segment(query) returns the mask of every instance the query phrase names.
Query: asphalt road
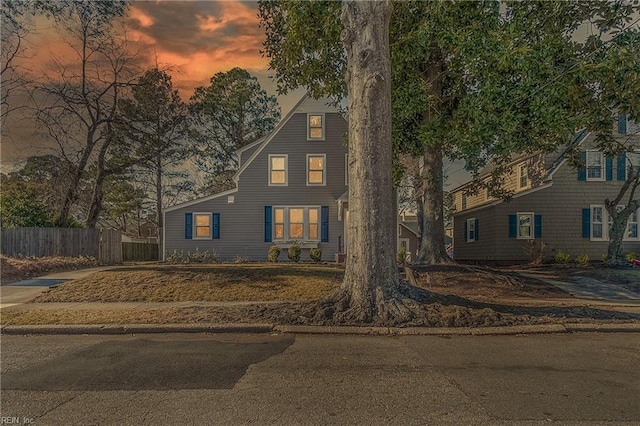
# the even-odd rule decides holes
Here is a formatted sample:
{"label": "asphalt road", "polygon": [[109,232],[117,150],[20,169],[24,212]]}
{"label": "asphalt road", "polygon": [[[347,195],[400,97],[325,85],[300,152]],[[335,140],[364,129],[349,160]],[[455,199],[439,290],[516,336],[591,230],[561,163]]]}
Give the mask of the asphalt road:
{"label": "asphalt road", "polygon": [[119,336],[2,336],[1,395],[3,423],[9,417],[18,424],[54,425],[293,424],[546,424],[550,421],[571,424],[618,422],[625,424],[640,424],[640,336],[634,333],[612,334],[574,334],[513,336],[412,336],[396,337],[362,336],[222,335],[182,334]]}

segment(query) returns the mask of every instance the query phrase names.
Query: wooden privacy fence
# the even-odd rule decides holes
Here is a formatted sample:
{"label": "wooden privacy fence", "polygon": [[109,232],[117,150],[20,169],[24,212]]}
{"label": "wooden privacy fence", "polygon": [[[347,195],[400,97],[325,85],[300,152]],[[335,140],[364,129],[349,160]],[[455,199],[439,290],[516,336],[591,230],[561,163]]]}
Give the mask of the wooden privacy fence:
{"label": "wooden privacy fence", "polygon": [[87,256],[94,257],[103,263],[108,264],[122,263],[122,242],[121,232],[117,230],[73,228],[2,228],[1,233],[1,244],[2,254],[12,257],[19,257],[70,256],[68,257]]}
{"label": "wooden privacy fence", "polygon": [[158,254],[159,252],[157,243],[146,243],[126,242],[122,242],[122,251],[123,261],[151,261],[158,260]]}

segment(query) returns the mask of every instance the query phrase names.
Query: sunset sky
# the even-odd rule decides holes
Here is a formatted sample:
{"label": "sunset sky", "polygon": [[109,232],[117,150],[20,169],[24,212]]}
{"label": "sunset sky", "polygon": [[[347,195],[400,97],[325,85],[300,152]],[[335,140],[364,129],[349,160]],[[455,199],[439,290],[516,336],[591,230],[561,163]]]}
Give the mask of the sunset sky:
{"label": "sunset sky", "polygon": [[[227,71],[234,67],[245,68],[258,79],[263,88],[271,95],[276,95],[275,83],[268,77],[273,74],[268,69],[268,59],[262,56],[260,52],[265,35],[259,24],[257,2],[232,1],[135,1],[123,23],[141,53],[143,67],[152,67],[157,62],[163,68],[167,68],[172,76],[174,85],[184,100],[188,100],[196,86],[209,85],[209,80],[215,73]],[[73,55],[63,38],[46,18],[37,18],[33,24],[34,28],[29,37],[27,58],[22,61],[22,67],[35,75],[45,72],[52,57],[65,58]],[[8,135],[2,139],[1,159],[3,168],[24,160],[28,154],[42,150],[43,142],[31,135],[32,123],[14,116],[7,123]],[[302,89],[278,99],[284,116],[303,94]]]}

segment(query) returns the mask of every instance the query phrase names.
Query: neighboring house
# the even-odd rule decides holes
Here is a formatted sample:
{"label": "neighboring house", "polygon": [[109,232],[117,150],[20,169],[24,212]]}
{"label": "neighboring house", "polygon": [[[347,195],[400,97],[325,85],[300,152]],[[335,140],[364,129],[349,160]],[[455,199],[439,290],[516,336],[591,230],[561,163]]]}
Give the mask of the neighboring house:
{"label": "neighboring house", "polygon": [[[595,147],[595,135],[582,131],[571,144],[577,144],[587,169],[577,170],[568,165],[565,156],[567,146],[553,154],[543,155],[533,154],[514,158],[510,166],[512,172],[505,182],[507,189],[515,192],[510,203],[492,198],[484,190],[474,194],[469,191],[470,182],[453,190],[455,207],[454,226],[455,260],[515,261],[530,260],[528,250],[532,247],[538,248],[544,242],[548,257],[552,257],[560,250],[573,256],[585,254],[592,260],[600,260],[607,253],[609,220],[604,204],[606,198],[614,199],[626,179],[630,164],[640,166],[640,153],[626,153],[613,158],[607,157]],[[640,253],[639,210],[630,217],[623,244],[623,251]],[[622,141],[631,141],[635,146],[640,147],[640,137],[637,132],[637,125],[626,121],[626,117],[621,116],[616,135]]]}
{"label": "neighboring house", "polygon": [[337,253],[346,251],[346,224],[348,219],[347,170],[347,148],[345,142],[347,122],[337,109],[328,105],[326,100],[316,100],[305,96],[278,125],[271,134],[238,150],[239,170],[233,178],[237,188],[168,208],[164,212],[164,257],[174,252],[213,251],[220,260],[231,260],[238,256],[256,260],[265,260],[271,244],[275,244],[283,249],[279,260],[287,260],[286,249],[297,241],[303,249],[302,260],[309,259],[309,248],[321,248],[323,260],[334,260]]}
{"label": "neighboring house", "polygon": [[417,219],[415,215],[402,213],[398,218],[398,251],[403,247],[406,251],[407,255],[406,260],[410,262],[415,260],[418,253],[420,238]]}

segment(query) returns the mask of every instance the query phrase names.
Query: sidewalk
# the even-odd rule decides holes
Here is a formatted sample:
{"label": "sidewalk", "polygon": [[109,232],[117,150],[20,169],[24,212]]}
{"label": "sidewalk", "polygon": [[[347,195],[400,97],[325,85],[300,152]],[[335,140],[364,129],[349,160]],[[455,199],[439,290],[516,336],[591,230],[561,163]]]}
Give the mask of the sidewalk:
{"label": "sidewalk", "polygon": [[616,302],[627,302],[640,304],[640,294],[631,291],[616,285],[609,284],[593,278],[577,276],[575,278],[575,283],[550,279],[542,277],[538,274],[519,272],[519,274],[525,277],[537,279],[559,288],[579,299],[588,299],[597,301]]}
{"label": "sidewalk", "polygon": [[106,270],[122,268],[127,266],[118,265],[120,266],[105,266],[54,273],[30,279],[15,282],[5,285],[0,285],[0,309],[2,309],[20,304],[26,303],[32,300],[52,286],[71,280],[83,278],[94,273]]}

